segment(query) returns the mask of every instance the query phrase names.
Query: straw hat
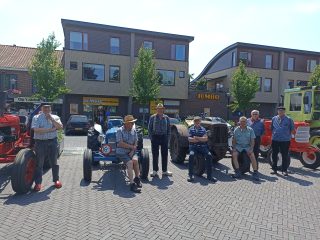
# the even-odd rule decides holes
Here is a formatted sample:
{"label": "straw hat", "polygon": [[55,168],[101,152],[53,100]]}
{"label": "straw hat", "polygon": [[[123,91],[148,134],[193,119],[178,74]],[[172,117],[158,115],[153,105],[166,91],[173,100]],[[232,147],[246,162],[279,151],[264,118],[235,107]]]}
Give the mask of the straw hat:
{"label": "straw hat", "polygon": [[138,120],[134,118],[133,115],[126,115],[124,118],[124,123],[133,123]]}

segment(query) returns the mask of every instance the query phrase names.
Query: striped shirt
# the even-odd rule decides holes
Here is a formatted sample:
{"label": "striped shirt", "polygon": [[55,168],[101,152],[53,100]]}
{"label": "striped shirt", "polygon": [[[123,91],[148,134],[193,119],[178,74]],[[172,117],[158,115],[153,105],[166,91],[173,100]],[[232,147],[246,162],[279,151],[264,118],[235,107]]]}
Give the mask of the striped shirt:
{"label": "striped shirt", "polygon": [[263,135],[265,130],[264,123],[262,119],[258,118],[256,121],[251,118],[247,119],[247,126],[251,127],[254,131],[256,137],[258,137]]}
{"label": "striped shirt", "polygon": [[290,117],[286,116],[285,116],[282,118],[278,117],[280,116],[276,116],[272,118],[271,131],[272,129],[272,140],[277,141],[290,141],[291,139],[291,133],[294,129],[294,125],[293,121]]}
{"label": "striped shirt", "polygon": [[148,128],[149,135],[150,137],[153,135],[169,135],[170,133],[170,124],[169,117],[166,115],[164,113],[162,117],[161,117],[157,114],[155,114],[151,116],[149,121]]}
{"label": "striped shirt", "polygon": [[[206,129],[204,127],[200,126],[198,127],[200,128],[198,128],[194,126],[193,126],[189,128],[189,137],[195,137],[193,136],[202,137],[205,135],[206,135]],[[190,145],[204,145],[208,143],[205,142],[199,142],[195,143],[189,142]]]}
{"label": "striped shirt", "polygon": [[[32,129],[37,128],[41,128],[50,129],[54,127],[52,121],[47,119],[44,113],[39,113],[41,114],[38,114],[33,117],[31,127]],[[52,131],[54,132],[42,133],[34,133],[34,139],[41,140],[45,140],[57,138],[57,131]],[[58,116],[51,114],[52,118],[57,122],[61,124],[62,124],[60,119]]]}
{"label": "striped shirt", "polygon": [[[128,144],[133,145],[138,141],[138,137],[135,128],[133,128],[129,131],[127,131],[123,126],[117,130],[116,136],[116,140],[117,144],[121,141]],[[117,147],[116,150],[116,154],[127,154],[132,150],[125,148]]]}

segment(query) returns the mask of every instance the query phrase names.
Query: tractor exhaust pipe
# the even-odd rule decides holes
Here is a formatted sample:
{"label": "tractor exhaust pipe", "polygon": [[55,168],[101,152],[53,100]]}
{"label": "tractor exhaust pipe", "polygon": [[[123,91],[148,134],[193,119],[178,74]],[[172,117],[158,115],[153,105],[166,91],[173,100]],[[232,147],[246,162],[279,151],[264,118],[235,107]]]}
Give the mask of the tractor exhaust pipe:
{"label": "tractor exhaust pipe", "polygon": [[0,92],[0,115],[3,115],[6,110],[6,104],[7,96],[7,92]]}

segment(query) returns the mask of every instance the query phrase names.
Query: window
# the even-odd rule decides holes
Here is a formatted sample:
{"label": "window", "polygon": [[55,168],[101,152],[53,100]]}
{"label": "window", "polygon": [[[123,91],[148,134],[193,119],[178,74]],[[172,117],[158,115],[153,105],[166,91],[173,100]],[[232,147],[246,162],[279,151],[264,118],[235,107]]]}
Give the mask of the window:
{"label": "window", "polygon": [[109,81],[112,82],[120,82],[120,66],[110,66],[109,69]]}
{"label": "window", "polygon": [[231,64],[232,67],[236,66],[236,52],[232,52],[232,66]]}
{"label": "window", "polygon": [[301,111],[301,105],[302,97],[302,93],[292,93],[294,94],[290,94],[290,111]]}
{"label": "window", "polygon": [[272,55],[265,55],[265,68],[270,69],[272,68]]}
{"label": "window", "polygon": [[262,82],[262,77],[258,77],[258,80],[257,78],[259,88],[258,91],[261,92],[262,88],[261,90]]}
{"label": "window", "polygon": [[307,72],[313,72],[316,66],[316,60],[307,60]]}
{"label": "window", "polygon": [[297,86],[308,86],[308,81],[306,81],[298,80],[297,82]]}
{"label": "window", "polygon": [[17,89],[17,82],[18,76],[15,74],[0,74],[0,90],[2,91],[6,91],[10,89]]}
{"label": "window", "polygon": [[245,52],[240,52],[239,55],[239,60],[242,61],[245,65],[250,66],[251,64],[251,53]]}
{"label": "window", "polygon": [[294,69],[294,61],[295,59],[291,57],[289,57],[288,60],[288,71],[293,71]]}
{"label": "window", "polygon": [[294,88],[294,80],[289,80],[288,79],[286,88],[290,88],[288,89]]}
{"label": "window", "polygon": [[70,32],[70,49],[79,50],[88,50],[88,37],[87,33],[77,32]]}
{"label": "window", "polygon": [[110,53],[113,54],[120,54],[120,39],[118,38],[111,38],[110,41]]}
{"label": "window", "polygon": [[96,64],[88,64],[84,63],[83,66],[83,80],[94,81],[104,81],[105,79],[104,74],[105,76],[105,69],[104,65]]}
{"label": "window", "polygon": [[77,65],[78,67],[77,62],[70,62],[70,70],[76,70],[78,69]]}
{"label": "window", "polygon": [[153,43],[150,41],[144,41],[143,43],[143,47],[146,49],[153,49]]}
{"label": "window", "polygon": [[304,95],[304,98],[308,99],[307,103],[305,104],[304,105],[304,114],[309,114],[311,113],[312,103],[312,92],[310,91],[306,91]]}
{"label": "window", "polygon": [[179,78],[184,78],[185,76],[185,71],[179,71]]}
{"label": "window", "polygon": [[265,78],[264,81],[264,92],[272,92],[272,79],[270,78]]}
{"label": "window", "polygon": [[178,60],[181,61],[185,61],[185,45],[172,45],[172,49],[171,51],[172,59]]}
{"label": "window", "polygon": [[162,85],[169,86],[174,86],[175,84],[175,73],[174,71],[166,70],[158,70],[158,75],[159,73],[160,80],[159,80]]}

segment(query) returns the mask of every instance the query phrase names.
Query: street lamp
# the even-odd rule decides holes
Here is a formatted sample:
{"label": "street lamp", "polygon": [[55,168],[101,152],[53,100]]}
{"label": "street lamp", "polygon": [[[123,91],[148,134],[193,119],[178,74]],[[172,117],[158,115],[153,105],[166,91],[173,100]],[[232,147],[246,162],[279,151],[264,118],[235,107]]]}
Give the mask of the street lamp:
{"label": "street lamp", "polygon": [[229,119],[229,106],[230,102],[231,94],[228,90],[225,94],[226,94],[227,100],[227,122]]}

